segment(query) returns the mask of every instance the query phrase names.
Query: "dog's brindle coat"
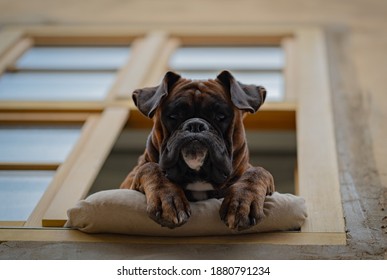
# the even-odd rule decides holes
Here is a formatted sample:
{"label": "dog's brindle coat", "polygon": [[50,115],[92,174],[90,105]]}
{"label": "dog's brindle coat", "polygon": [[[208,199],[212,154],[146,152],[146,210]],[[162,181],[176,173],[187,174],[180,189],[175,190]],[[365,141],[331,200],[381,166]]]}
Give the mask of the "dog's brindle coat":
{"label": "dog's brindle coat", "polygon": [[249,228],[259,222],[263,216],[263,205],[265,196],[274,192],[273,176],[263,168],[250,166],[249,156],[243,123],[243,118],[246,112],[255,113],[265,100],[266,92],[263,87],[239,83],[228,71],[222,71],[215,80],[194,80],[185,79],[172,72],[168,72],[159,86],[136,90],[133,94],[134,103],[142,113],[154,120],[154,126],[149,136],[144,154],[139,159],[138,164],[129,174],[120,188],[135,189],[145,194],[147,202],[147,210],[150,217],[160,225],[172,228],[180,226],[187,222],[191,214],[188,200],[224,197],[220,210],[220,217],[229,228],[241,230]]}

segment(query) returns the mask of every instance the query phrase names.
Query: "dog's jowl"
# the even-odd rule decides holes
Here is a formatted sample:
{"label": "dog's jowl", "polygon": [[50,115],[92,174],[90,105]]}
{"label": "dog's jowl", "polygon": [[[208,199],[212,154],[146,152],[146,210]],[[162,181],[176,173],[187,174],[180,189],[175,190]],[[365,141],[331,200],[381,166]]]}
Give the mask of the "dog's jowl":
{"label": "dog's jowl", "polygon": [[134,189],[145,193],[147,201],[147,210],[150,217],[160,225],[172,228],[180,226],[188,221],[191,213],[188,201],[212,198],[224,198],[220,210],[220,217],[229,228],[240,230],[246,229],[258,223],[263,218],[263,205],[265,197],[274,191],[273,175],[261,167],[254,167],[250,165],[243,120],[246,113],[255,113],[264,102],[267,92],[262,86],[246,85],[237,81],[229,71],[223,71],[215,79],[203,80],[194,80],[186,79],[172,72],[167,72],[160,86],[138,89],[133,94],[133,99],[139,110],[148,117],[153,119],[154,125],[147,142],[146,148],[137,165],[129,174],[120,188]]}

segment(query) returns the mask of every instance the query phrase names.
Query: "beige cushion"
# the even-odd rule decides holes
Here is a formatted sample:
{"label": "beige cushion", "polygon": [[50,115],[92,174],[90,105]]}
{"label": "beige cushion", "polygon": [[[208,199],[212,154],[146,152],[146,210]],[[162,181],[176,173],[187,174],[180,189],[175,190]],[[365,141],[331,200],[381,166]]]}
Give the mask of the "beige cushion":
{"label": "beige cushion", "polygon": [[192,214],[188,222],[179,228],[171,229],[162,227],[148,217],[146,210],[146,200],[144,194],[133,190],[121,189],[98,192],[81,201],[79,201],[75,207],[68,210],[68,220],[65,226],[78,229],[84,232],[91,233],[116,233],[134,235],[159,236],[199,236],[222,235],[245,233],[279,231],[297,229],[302,225],[307,216],[305,202],[303,198],[288,194],[281,194],[277,192],[270,196],[266,197],[264,208],[265,218],[257,225],[245,231],[233,231],[226,227],[220,219],[219,210],[222,200],[214,199],[191,203],[191,210]]}

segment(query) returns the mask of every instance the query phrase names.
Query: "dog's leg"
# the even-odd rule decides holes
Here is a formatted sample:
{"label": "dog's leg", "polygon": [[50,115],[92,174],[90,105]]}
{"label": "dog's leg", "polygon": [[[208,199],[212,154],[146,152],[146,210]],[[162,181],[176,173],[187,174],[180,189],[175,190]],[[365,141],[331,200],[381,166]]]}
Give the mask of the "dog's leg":
{"label": "dog's leg", "polygon": [[238,181],[233,184],[227,189],[225,197],[220,209],[220,215],[223,222],[231,229],[243,230],[255,225],[264,217],[263,206],[266,195],[270,195],[275,190],[273,176],[267,171],[260,167],[250,167],[239,179]]}
{"label": "dog's leg", "polygon": [[149,217],[161,225],[166,227],[173,228],[180,226],[187,222],[191,214],[189,203],[182,189],[167,179],[157,163],[148,162],[142,165],[137,166],[128,176],[120,188],[130,188],[141,192],[145,194],[147,202],[147,210]]}

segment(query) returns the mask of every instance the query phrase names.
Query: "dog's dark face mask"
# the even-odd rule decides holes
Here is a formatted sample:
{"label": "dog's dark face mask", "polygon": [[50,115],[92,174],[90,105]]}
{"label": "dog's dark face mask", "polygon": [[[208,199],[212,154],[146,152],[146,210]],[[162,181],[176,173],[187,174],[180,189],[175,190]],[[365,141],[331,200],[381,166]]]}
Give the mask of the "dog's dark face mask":
{"label": "dog's dark face mask", "polygon": [[216,188],[221,187],[228,179],[233,169],[233,146],[234,116],[247,111],[254,112],[258,110],[265,98],[266,91],[261,87],[238,83],[229,72],[223,71],[215,80],[195,81],[184,79],[171,71],[166,74],[160,86],[139,90],[134,92],[133,98],[140,111],[151,118],[157,113],[158,124],[162,127],[161,146],[158,157],[160,166],[166,173],[167,178],[183,187],[187,185],[198,181],[207,182]]}
{"label": "dog's dark face mask", "polygon": [[215,91],[216,87],[208,82],[189,82],[175,88],[177,94],[173,94],[165,100],[165,106],[161,114],[161,119],[166,128],[168,136],[163,143],[160,161],[160,165],[167,173],[168,178],[178,183],[191,183],[197,181],[203,181],[208,182],[215,186],[219,185],[225,182],[230,174],[232,169],[232,140],[228,134],[230,126],[233,121],[234,113],[232,104],[225,99],[218,91]]}

